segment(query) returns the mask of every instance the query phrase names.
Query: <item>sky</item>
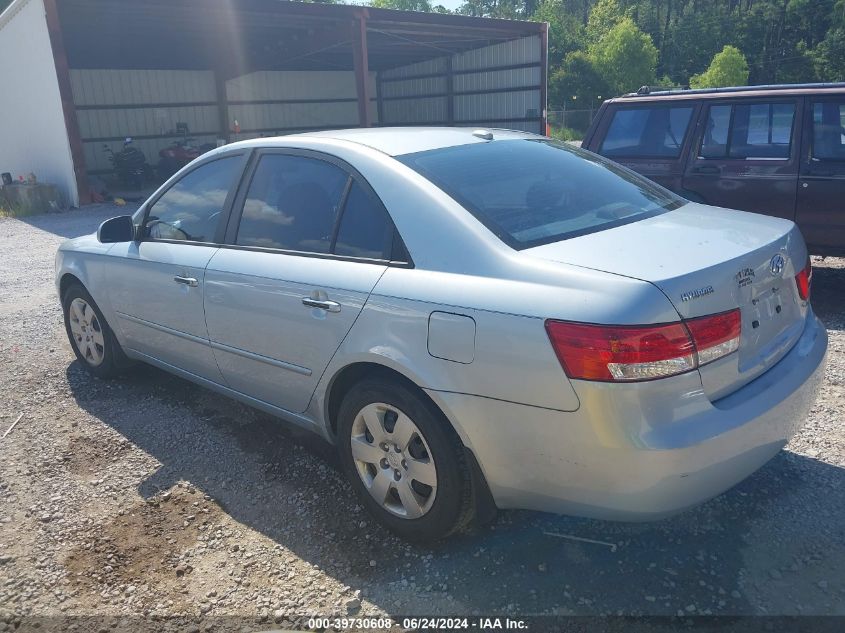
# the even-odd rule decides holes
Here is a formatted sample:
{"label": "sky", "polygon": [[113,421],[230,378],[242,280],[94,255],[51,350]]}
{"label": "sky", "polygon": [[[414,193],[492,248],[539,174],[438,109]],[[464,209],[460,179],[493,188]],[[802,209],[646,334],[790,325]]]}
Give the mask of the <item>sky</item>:
{"label": "sky", "polygon": [[454,10],[458,8],[463,2],[463,0],[433,0],[432,3],[434,6],[441,4],[447,9]]}

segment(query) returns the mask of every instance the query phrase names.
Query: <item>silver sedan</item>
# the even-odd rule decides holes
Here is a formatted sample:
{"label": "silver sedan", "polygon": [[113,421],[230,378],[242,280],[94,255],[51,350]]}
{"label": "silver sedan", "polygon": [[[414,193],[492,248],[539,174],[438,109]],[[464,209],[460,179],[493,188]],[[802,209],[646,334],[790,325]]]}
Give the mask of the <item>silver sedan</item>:
{"label": "silver sedan", "polygon": [[502,130],[384,128],[309,134],[235,143],[208,153],[173,176],[134,215],[110,219],[93,235],[64,242],[56,259],[56,282],[71,343],[80,363],[95,376],[109,377],[141,360],[311,430],[336,445],[349,480],[364,505],[386,526],[411,540],[441,538],[501,508],[521,508],[614,519],[647,520],[679,511],[727,490],[773,457],[801,425],[823,378],[827,338],[810,305],[811,268],[803,239],[792,221],[693,204],[599,156],[538,136]]}

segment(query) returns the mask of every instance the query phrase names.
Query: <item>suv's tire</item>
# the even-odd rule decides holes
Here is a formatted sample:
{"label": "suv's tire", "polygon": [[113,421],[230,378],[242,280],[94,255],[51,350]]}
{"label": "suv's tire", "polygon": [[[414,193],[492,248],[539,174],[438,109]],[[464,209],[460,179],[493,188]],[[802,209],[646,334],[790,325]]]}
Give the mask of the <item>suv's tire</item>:
{"label": "suv's tire", "polygon": [[342,465],[362,503],[378,521],[403,538],[416,541],[429,541],[443,538],[460,530],[472,520],[474,511],[471,477],[462,443],[439,410],[417,390],[396,380],[374,377],[359,382],[346,394],[339,409],[337,443]]}
{"label": "suv's tire", "polygon": [[126,356],[100,310],[88,292],[81,284],[73,283],[67,288],[62,296],[62,303],[65,327],[72,349],[83,367],[91,374],[100,378],[112,378],[128,368],[132,363]]}

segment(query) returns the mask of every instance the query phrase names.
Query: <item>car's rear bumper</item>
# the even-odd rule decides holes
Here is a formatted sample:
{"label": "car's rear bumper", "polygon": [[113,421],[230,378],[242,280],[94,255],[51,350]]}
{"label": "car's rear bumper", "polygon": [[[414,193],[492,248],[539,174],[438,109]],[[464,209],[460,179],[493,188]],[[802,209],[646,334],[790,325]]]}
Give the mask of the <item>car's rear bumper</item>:
{"label": "car's rear bumper", "polygon": [[613,384],[573,381],[582,405],[577,411],[568,413],[453,393],[429,392],[458,428],[459,434],[476,456],[499,508],[520,508],[623,520],[648,520],[672,514],[717,495],[747,477],[774,456],[799,429],[815,399],[823,377],[828,336],[822,324],[810,313],[804,332],[791,351],[770,370],[734,393],[713,403],[704,394],[697,371],[651,383]]}

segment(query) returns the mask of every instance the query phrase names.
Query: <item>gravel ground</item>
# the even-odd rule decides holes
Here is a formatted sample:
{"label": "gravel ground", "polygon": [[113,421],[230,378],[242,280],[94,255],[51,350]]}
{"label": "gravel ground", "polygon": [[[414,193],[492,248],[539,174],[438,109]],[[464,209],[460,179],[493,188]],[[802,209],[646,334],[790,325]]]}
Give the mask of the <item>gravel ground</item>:
{"label": "gravel ground", "polygon": [[[273,627],[307,614],[577,614],[582,615],[845,614],[845,259],[814,261],[814,303],[830,333],[830,353],[824,388],[804,430],[766,467],[727,493],[677,517],[652,524],[623,524],[522,512],[501,512],[494,523],[431,548],[407,545],[373,525],[338,472],[332,450],[270,417],[146,366],[122,379],[106,383],[89,377],[75,360],[65,337],[53,284],[54,250],[64,238],[93,231],[100,221],[120,211],[102,204],[66,214],[0,221],[0,435],[23,413],[20,423],[0,443],[0,631],[11,630],[26,616],[115,615],[209,617],[235,614]],[[591,539],[602,543],[572,541],[549,533]]]}

